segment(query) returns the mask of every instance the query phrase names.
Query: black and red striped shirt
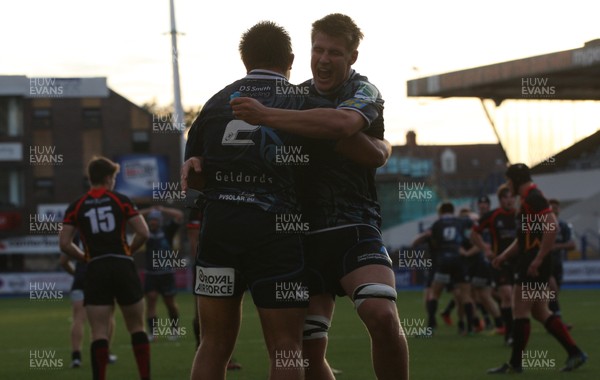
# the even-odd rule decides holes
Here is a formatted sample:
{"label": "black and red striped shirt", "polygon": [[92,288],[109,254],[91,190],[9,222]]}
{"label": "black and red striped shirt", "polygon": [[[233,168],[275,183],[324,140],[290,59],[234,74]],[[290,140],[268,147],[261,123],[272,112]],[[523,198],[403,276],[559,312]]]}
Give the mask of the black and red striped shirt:
{"label": "black and red striped shirt", "polygon": [[483,215],[480,219],[477,225],[473,226],[473,230],[480,234],[487,230],[489,231],[491,240],[490,242],[492,251],[495,255],[499,255],[513,242],[516,237],[516,210],[510,209],[497,208]]}
{"label": "black and red striped shirt", "polygon": [[126,227],[128,219],[138,215],[137,207],[129,198],[122,194],[102,188],[90,190],[67,208],[63,224],[72,225],[78,229],[83,245],[87,261],[105,255],[121,255],[130,256],[131,252],[126,236]]}

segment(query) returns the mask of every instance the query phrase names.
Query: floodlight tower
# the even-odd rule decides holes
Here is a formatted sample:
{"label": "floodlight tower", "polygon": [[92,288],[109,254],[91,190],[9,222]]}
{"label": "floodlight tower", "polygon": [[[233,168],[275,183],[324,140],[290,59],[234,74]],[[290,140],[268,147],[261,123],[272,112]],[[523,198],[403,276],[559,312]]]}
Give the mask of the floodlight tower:
{"label": "floodlight tower", "polygon": [[178,33],[176,29],[174,6],[174,0],[170,0],[170,14],[171,30],[170,30],[172,49],[172,61],[173,79],[174,101],[174,109],[172,121],[176,126],[176,129],[181,129],[180,144],[181,163],[184,161],[185,143],[184,113],[181,101],[180,80],[179,75],[178,58],[177,37]]}

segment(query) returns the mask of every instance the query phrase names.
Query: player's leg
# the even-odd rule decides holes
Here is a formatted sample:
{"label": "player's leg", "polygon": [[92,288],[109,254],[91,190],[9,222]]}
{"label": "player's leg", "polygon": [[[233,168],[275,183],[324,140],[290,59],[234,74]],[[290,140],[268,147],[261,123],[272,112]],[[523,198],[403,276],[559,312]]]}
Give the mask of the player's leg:
{"label": "player's leg", "polygon": [[79,289],[72,291],[71,295],[72,303],[72,322],[70,336],[71,340],[72,358],[71,368],[79,368],[81,365],[81,352],[84,333],[84,329],[86,320],[86,315],[83,298],[83,291]]}
{"label": "player's leg", "polygon": [[91,350],[91,360],[93,376],[93,380],[104,380],[106,377],[106,367],[108,363],[109,355],[109,326],[114,310],[114,306],[108,305],[86,305],[86,312],[90,324],[92,337]]}
{"label": "player's leg", "polygon": [[500,312],[500,310],[497,303],[494,299],[492,295],[492,288],[487,285],[480,287],[474,289],[479,294],[479,298],[483,306],[494,319],[495,334],[503,335],[505,330],[504,329]]}
{"label": "player's leg", "polygon": [[335,378],[330,366],[326,358],[326,354],[328,342],[328,331],[330,327],[334,309],[334,299],[332,295],[325,293],[326,294],[311,295],[308,309],[304,324],[303,343],[302,349],[303,353],[303,358],[308,360],[308,366],[305,370],[305,376],[306,380],[334,380]]}
{"label": "player's leg", "polygon": [[466,320],[465,327],[466,325],[466,333],[472,333],[474,324],[474,304],[473,300],[471,296],[471,283],[464,281],[462,282],[458,282],[454,287],[458,290],[455,294],[458,300],[459,300],[459,304],[464,313]]}
{"label": "player's leg", "polygon": [[306,308],[288,308],[274,309],[257,307],[261,322],[263,334],[269,355],[270,363],[269,380],[297,380],[304,379],[304,368],[308,366],[302,355],[302,333],[306,315]]}
{"label": "player's leg", "polygon": [[[566,326],[562,321],[560,317],[552,313],[552,312],[549,308],[549,299],[541,297],[543,299],[534,301],[532,308],[532,314],[533,318],[542,323],[548,332],[558,341],[568,354],[567,365],[561,370],[566,371],[570,371],[577,368],[587,360],[587,355],[581,351],[570,334]],[[555,297],[550,297],[551,299]]]}
{"label": "player's leg", "polygon": [[513,296],[514,292],[513,289],[513,285],[509,284],[499,285],[498,292],[500,300],[500,310],[503,321],[505,327],[505,331],[504,338],[506,344],[510,344],[512,340],[513,328]]}
{"label": "player's leg", "polygon": [[434,278],[431,284],[430,291],[430,295],[426,305],[426,309],[428,317],[428,327],[432,328],[436,328],[436,314],[440,297],[443,290],[446,284],[441,280],[439,276],[434,275]]}
{"label": "player's leg", "polygon": [[514,318],[513,331],[513,342],[511,354],[509,362],[497,368],[487,370],[491,374],[500,374],[514,372],[522,372],[522,354],[527,345],[531,329],[530,318],[533,302],[522,297],[522,287],[521,283],[516,283],[513,289],[513,314]]}
{"label": "player's leg", "polygon": [[117,359],[117,355],[111,353],[110,347],[113,341],[114,334],[116,329],[116,325],[115,314],[113,313],[109,326],[109,339],[108,337],[109,343],[109,364],[113,364],[116,363]]}
{"label": "player's leg", "polygon": [[392,379],[408,379],[409,369],[409,353],[406,337],[401,327],[396,302],[395,277],[392,269],[383,265],[366,265],[351,272],[341,279],[341,284],[347,294],[351,295],[359,315],[369,332],[372,344],[372,358],[374,368],[377,378],[381,380]]}
{"label": "player's leg", "polygon": [[137,366],[138,372],[141,379],[150,379],[151,370],[150,361],[150,349],[148,336],[144,328],[144,292],[133,260],[129,262],[118,258],[121,262],[113,266],[114,276],[113,290],[115,297],[123,315],[126,327],[130,335],[130,339]]}
{"label": "player's leg", "polygon": [[158,288],[158,282],[157,275],[152,273],[146,273],[144,284],[145,302],[146,309],[145,312],[148,330],[148,336],[150,341],[153,341],[155,337],[154,334],[155,329],[158,325],[157,314],[156,307],[159,295]]}
{"label": "player's leg", "polygon": [[131,342],[139,373],[141,379],[150,379],[150,350],[148,337],[144,329],[144,303],[143,299],[141,299],[133,304],[125,305],[121,304],[120,306],[125,322],[126,327],[131,337]]}
{"label": "player's leg", "polygon": [[[174,329],[179,325],[179,312],[175,297],[176,296],[175,277],[173,273],[163,274],[161,280],[160,292],[162,296],[164,304],[165,304],[169,318],[171,328]],[[179,334],[171,333],[171,339],[176,339]]]}
{"label": "player's leg", "polygon": [[235,297],[222,298],[199,296],[197,298],[201,340],[193,362],[191,376],[191,380],[224,380],[225,378],[227,364],[231,357],[239,331],[242,311],[241,309],[243,293]]}

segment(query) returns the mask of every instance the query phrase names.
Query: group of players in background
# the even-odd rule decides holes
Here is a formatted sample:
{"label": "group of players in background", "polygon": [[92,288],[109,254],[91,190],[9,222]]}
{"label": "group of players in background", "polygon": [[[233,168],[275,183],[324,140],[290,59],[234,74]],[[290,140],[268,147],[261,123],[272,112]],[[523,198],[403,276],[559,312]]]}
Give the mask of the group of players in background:
{"label": "group of players in background", "polygon": [[[557,219],[560,211],[560,202],[555,199],[547,200],[531,179],[529,168],[523,164],[510,165],[506,173],[507,182],[497,189],[498,208],[490,211],[490,200],[485,196],[478,200],[479,216],[474,215],[469,208],[461,209],[457,216],[452,203],[442,203],[438,209],[439,218],[425,231],[419,234],[412,243],[412,248],[422,248],[429,253],[433,264],[427,276],[425,292],[425,301],[429,331],[433,332],[437,327],[436,314],[441,293],[445,288],[452,292],[454,297],[440,315],[446,324],[451,324],[450,311],[457,305],[459,318],[458,327],[460,335],[470,335],[488,328],[495,334],[503,336],[505,345],[513,347],[510,360],[502,366],[488,370],[488,374],[519,373],[523,371],[522,358],[530,333],[530,316],[541,322],[566,350],[568,355],[567,362],[561,371],[571,371],[584,364],[588,357],[576,344],[569,333],[570,327],[561,321],[558,294],[563,275],[562,262],[567,251],[575,247],[569,224]],[[515,207],[515,197],[520,197],[520,208]],[[481,314],[481,319],[477,315],[477,308]]]}
{"label": "group of players in background", "polygon": [[[185,191],[192,172],[201,173],[204,182],[197,203],[202,215],[201,232],[197,238],[194,291],[197,302],[198,322],[193,323],[199,344],[192,367],[192,379],[225,379],[240,327],[242,294],[249,290],[258,312],[270,361],[269,379],[335,379],[326,358],[327,334],[332,322],[335,296],[349,296],[371,337],[373,369],[378,379],[409,379],[408,344],[399,321],[393,264],[380,236],[381,216],[374,183],[375,168],[384,164],[392,150],[383,137],[383,101],[377,88],[350,67],[356,62],[362,32],[350,17],[333,13],[313,23],[311,61],[313,79],[297,86],[287,82],[294,57],[288,32],[272,22],[260,22],[243,34],[239,48],[248,75],[221,90],[207,102],[189,132],[181,184]],[[475,324],[475,301],[485,305],[494,319],[496,329],[512,338],[513,354],[509,363],[493,371],[497,374],[520,370],[520,357],[529,336],[529,313],[542,322],[570,353],[565,370],[573,370],[587,360],[557,316],[549,312],[545,303],[518,303],[517,290],[524,281],[550,281],[546,257],[555,234],[535,234],[517,229],[511,234],[497,223],[500,219],[515,224],[510,198],[519,193],[523,205],[519,215],[551,215],[545,199],[530,181],[528,169],[520,165],[509,167],[507,190],[498,192],[507,202],[500,211],[484,215],[478,223],[455,218],[452,204],[440,206],[440,219],[414,243],[430,242],[435,264],[426,298],[430,324],[434,328],[437,302],[444,286],[455,284],[458,309],[466,315],[465,330],[469,334]],[[161,227],[162,214],[168,214],[175,224],[181,224],[181,212],[157,208],[140,212],[126,196],[113,192],[118,165],[105,158],[94,159],[88,166],[91,190],[68,207],[60,240],[61,249],[72,258],[88,263],[84,286],[84,301],[92,330],[91,359],[93,379],[105,379],[115,299],[120,306],[131,340],[141,379],[150,379],[150,335],[145,332],[143,297],[147,295],[146,319],[150,327],[154,325],[157,294],[162,292],[171,321],[179,318],[170,276],[147,267],[145,293],[130,255],[145,244],[150,251],[169,248],[176,226]],[[493,265],[507,277],[502,284],[500,310],[494,302],[486,260],[493,259]],[[278,221],[301,215],[309,230],[279,231]],[[283,371],[278,367],[278,358],[298,355],[304,359]],[[505,259],[518,253],[511,269],[518,275],[514,280]],[[476,291],[470,291],[469,278],[475,279]],[[136,232],[128,243],[126,228]],[[78,231],[83,248],[73,242]],[[486,243],[486,230],[492,238]]]}

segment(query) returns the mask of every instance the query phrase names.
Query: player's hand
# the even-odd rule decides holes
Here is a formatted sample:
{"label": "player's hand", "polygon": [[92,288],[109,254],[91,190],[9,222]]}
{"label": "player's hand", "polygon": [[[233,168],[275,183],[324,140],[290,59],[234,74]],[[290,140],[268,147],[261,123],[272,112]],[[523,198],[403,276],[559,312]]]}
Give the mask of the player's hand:
{"label": "player's hand", "polygon": [[539,272],[538,269],[541,264],[541,261],[534,259],[528,268],[527,272],[528,276],[534,277],[538,277],[539,276]]}
{"label": "player's hand", "polygon": [[491,261],[494,257],[494,253],[493,252],[490,248],[489,245],[486,244],[484,249],[484,253],[486,258]]}
{"label": "player's hand", "polygon": [[202,157],[196,156],[190,158],[183,163],[180,174],[181,176],[181,183],[182,191],[187,191],[189,186],[188,180],[190,180],[191,170],[199,175],[202,171]]}
{"label": "player's hand", "polygon": [[504,261],[505,261],[505,258],[502,256],[504,255],[502,255],[495,257],[492,261],[492,265],[494,268],[499,269]]}
{"label": "player's hand", "polygon": [[241,120],[253,125],[257,125],[262,124],[267,108],[255,99],[247,97],[237,97],[230,100],[230,105],[232,109],[234,117]]}

